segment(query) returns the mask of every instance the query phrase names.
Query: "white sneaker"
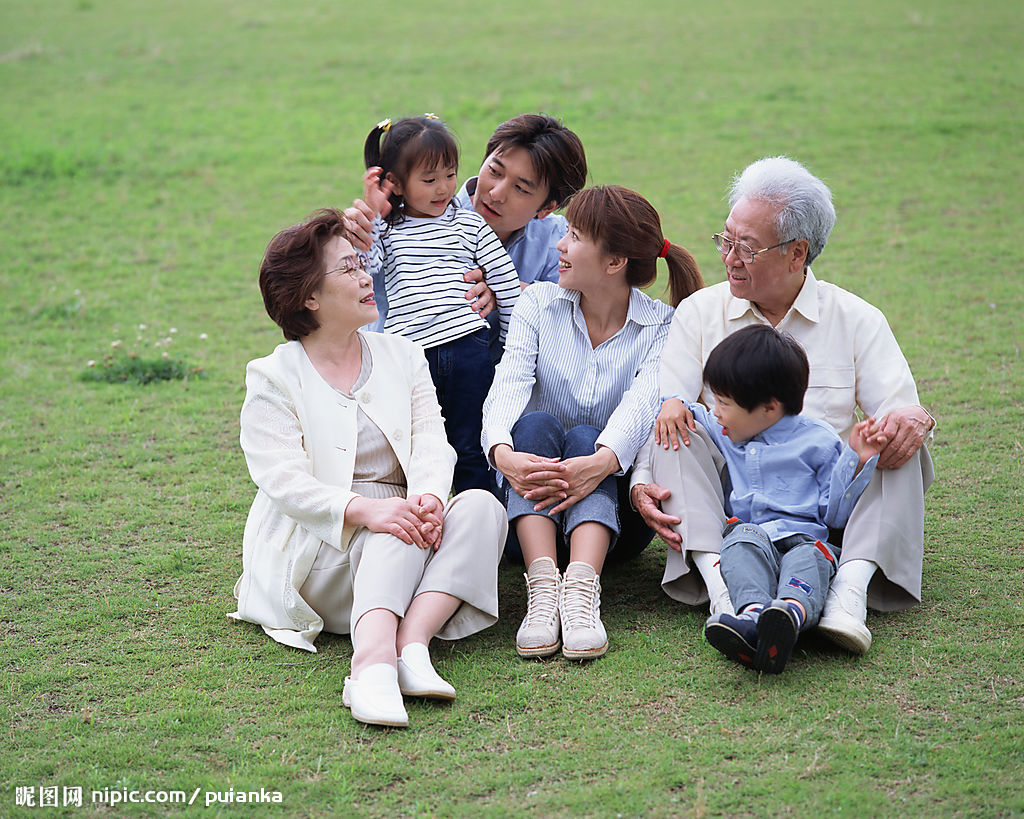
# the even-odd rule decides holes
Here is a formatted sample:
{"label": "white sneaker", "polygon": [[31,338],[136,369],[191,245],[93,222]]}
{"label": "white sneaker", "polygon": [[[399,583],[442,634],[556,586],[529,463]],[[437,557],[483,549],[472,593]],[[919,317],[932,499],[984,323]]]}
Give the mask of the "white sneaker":
{"label": "white sneaker", "polygon": [[346,676],[342,693],[343,704],[351,709],[352,715],[356,720],[368,724],[397,727],[407,727],[408,717],[399,687],[397,669],[386,663],[378,663],[364,668],[357,679]]}
{"label": "white sneaker", "polygon": [[399,687],[402,694],[407,696],[426,697],[453,701],[457,696],[454,687],[437,674],[431,663],[427,646],[422,643],[411,643],[406,645],[397,661],[397,675]]}
{"label": "white sneaker", "polygon": [[593,659],[603,656],[608,650],[607,634],[600,617],[600,588],[599,577],[591,565],[581,562],[571,562],[563,577],[559,607],[563,636],[562,654],[568,659]]}
{"label": "white sneaker", "polygon": [[850,585],[840,583],[830,588],[827,594],[823,613],[817,625],[818,630],[826,637],[852,653],[861,655],[867,652],[872,642],[872,636],[865,624],[866,616],[866,591]]}
{"label": "white sneaker", "polygon": [[517,633],[516,642],[517,653],[522,657],[547,657],[557,652],[560,647],[559,594],[561,583],[557,567],[551,558],[543,557],[533,561],[524,575],[528,591],[527,612]]}

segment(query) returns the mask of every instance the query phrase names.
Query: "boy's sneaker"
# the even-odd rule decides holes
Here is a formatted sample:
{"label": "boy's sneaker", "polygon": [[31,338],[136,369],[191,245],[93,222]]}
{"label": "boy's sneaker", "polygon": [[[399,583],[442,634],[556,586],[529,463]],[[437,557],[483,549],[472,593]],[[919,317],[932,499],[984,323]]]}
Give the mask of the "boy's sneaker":
{"label": "boy's sneaker", "polygon": [[777,674],[782,672],[791,655],[798,637],[802,617],[796,605],[776,598],[761,613],[757,627],[757,651],[755,659],[756,668],[761,671]]}
{"label": "boy's sneaker", "polygon": [[525,658],[534,657],[547,657],[557,652],[561,646],[560,633],[559,600],[561,581],[557,567],[552,559],[543,557],[532,561],[525,576],[528,591],[527,612],[517,633],[516,646],[518,655]]}
{"label": "boy's sneaker", "polygon": [[571,562],[563,575],[559,607],[562,629],[562,654],[568,659],[589,660],[603,656],[608,650],[607,634],[600,617],[600,586],[599,577],[592,566],[583,562]]}
{"label": "boy's sneaker", "polygon": [[717,613],[708,618],[705,627],[705,637],[710,644],[728,658],[754,670],[758,641],[758,628],[756,619],[746,614],[735,615],[727,613]]}

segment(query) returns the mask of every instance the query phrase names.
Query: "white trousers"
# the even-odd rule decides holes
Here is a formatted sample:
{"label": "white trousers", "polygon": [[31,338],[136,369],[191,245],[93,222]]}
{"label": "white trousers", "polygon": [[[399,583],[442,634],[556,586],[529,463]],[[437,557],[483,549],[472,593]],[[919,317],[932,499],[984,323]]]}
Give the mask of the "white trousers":
{"label": "white trousers", "polygon": [[351,540],[348,563],[340,561],[341,553],[330,547],[321,547],[310,573],[300,590],[301,597],[324,619],[324,630],[335,633],[348,633],[361,616],[372,609],[388,609],[401,619],[414,597],[428,591],[444,592],[461,600],[462,604],[436,635],[443,639],[459,639],[496,623],[498,616],[497,569],[506,537],[507,522],[504,507],[487,491],[475,489],[465,491],[450,500],[445,508],[441,543],[436,551],[407,544],[394,536],[360,529]]}

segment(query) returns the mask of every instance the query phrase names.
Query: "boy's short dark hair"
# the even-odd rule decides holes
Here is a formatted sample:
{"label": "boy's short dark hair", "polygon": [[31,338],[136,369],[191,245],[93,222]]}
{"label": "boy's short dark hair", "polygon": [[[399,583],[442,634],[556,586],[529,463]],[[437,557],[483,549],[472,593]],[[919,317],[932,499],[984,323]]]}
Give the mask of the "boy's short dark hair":
{"label": "boy's short dark hair", "polygon": [[712,392],[732,400],[743,409],[751,411],[774,398],[779,401],[788,416],[801,413],[809,376],[809,364],[805,351],[793,337],[767,325],[750,325],[728,336],[713,349],[704,367],[703,378]]}
{"label": "boy's short dark hair", "polygon": [[564,206],[570,198],[586,184],[587,168],[584,148],[578,136],[554,117],[538,114],[523,114],[502,123],[487,142],[485,159],[496,151],[500,152],[509,148],[520,147],[527,151],[541,182],[548,186],[547,202],[554,201],[559,208]]}

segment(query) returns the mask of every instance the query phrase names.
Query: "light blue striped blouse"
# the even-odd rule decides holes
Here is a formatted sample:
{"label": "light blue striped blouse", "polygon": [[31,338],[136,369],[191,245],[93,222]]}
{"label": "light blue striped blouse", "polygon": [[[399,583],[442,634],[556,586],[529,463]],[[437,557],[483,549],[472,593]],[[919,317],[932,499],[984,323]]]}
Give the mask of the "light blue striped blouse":
{"label": "light blue striped blouse", "polygon": [[610,447],[617,457],[623,474],[650,433],[659,408],[658,371],[660,354],[674,311],[671,307],[633,288],[625,324],[615,335],[593,349],[580,305],[580,294],[548,282],[536,282],[524,290],[512,314],[504,353],[483,408],[482,446],[489,459],[492,448],[500,443],[512,444],[511,428],[524,413],[539,410],[555,415],[567,429],[584,423],[602,428],[597,445]]}

